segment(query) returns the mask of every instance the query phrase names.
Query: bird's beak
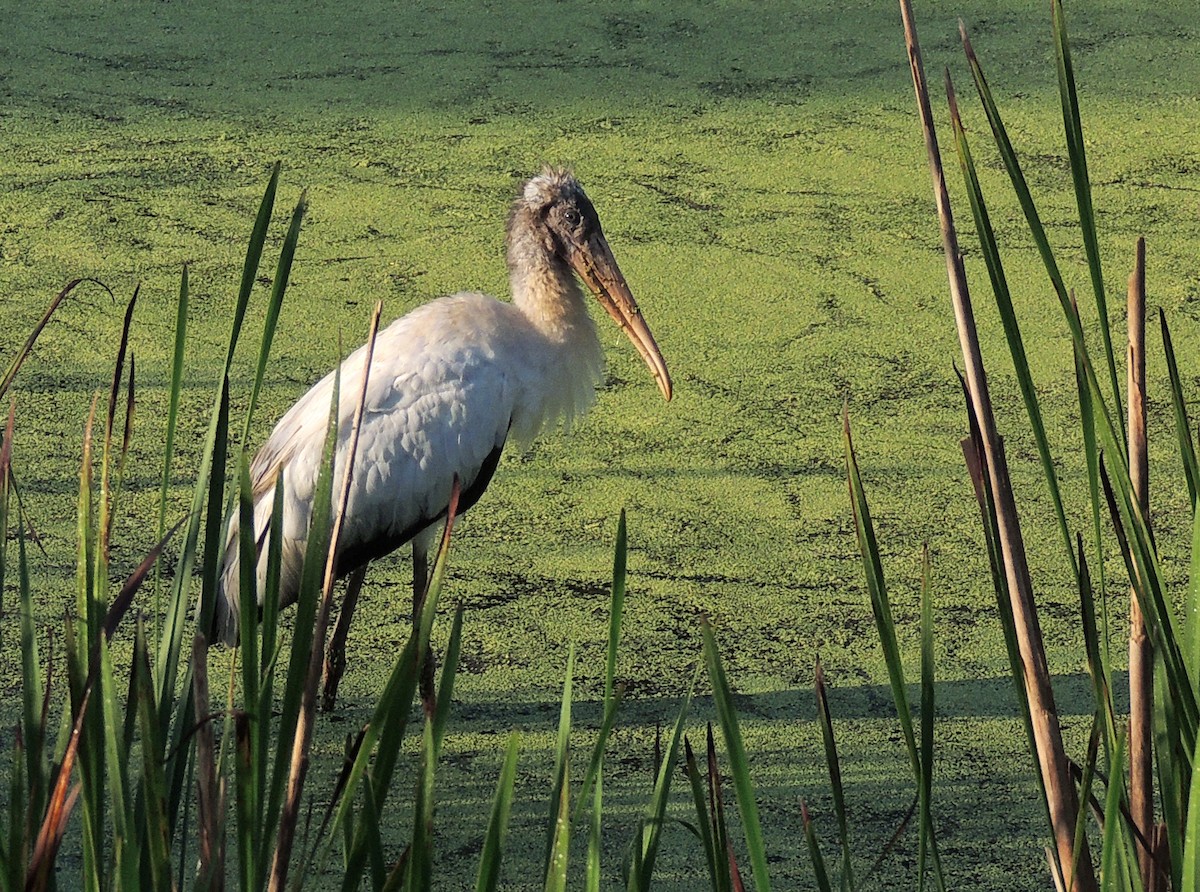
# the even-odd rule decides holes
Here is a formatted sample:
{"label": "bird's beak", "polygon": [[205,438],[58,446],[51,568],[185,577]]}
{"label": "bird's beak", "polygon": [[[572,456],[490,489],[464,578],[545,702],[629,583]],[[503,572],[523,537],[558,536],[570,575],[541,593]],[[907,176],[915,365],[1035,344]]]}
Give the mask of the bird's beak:
{"label": "bird's beak", "polygon": [[573,269],[593,292],[600,303],[632,342],[651,371],[665,399],[669,401],[672,396],[672,382],[663,357],[619,268],[603,234],[597,231],[584,242],[574,245],[569,252],[569,261]]}

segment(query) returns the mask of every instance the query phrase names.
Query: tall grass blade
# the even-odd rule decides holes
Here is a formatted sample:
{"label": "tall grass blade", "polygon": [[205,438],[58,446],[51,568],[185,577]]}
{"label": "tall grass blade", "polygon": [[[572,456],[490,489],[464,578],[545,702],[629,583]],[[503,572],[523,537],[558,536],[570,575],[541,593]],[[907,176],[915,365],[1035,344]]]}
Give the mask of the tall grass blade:
{"label": "tall grass blade", "polygon": [[82,853],[81,880],[85,891],[99,890],[100,879],[106,868],[105,850],[106,802],[104,794],[105,775],[103,763],[104,731],[102,708],[89,712],[83,708],[93,690],[95,680],[89,646],[100,638],[100,613],[103,608],[96,578],[97,558],[93,468],[93,436],[98,395],[93,400],[85,430],[77,518],[78,537],[77,556],[77,600],[75,617],[66,623],[68,671],[74,710],[80,721],[80,741],[78,751],[80,782]]}
{"label": "tall grass blade", "polygon": [[111,639],[130,609],[134,598],[156,564],[167,544],[183,523],[182,518],[143,558],[139,564],[126,579],[101,619],[101,632],[106,639]]}
{"label": "tall grass blade", "polygon": [[1142,889],[1142,885],[1137,878],[1136,857],[1128,845],[1128,839],[1125,833],[1125,816],[1122,812],[1125,741],[1119,737],[1109,767],[1109,783],[1105,801],[1103,831],[1101,846],[1101,879],[1104,889],[1131,892]]}
{"label": "tall grass blade", "polygon": [[[919,111],[943,245],[943,249],[968,386],[982,436],[989,481],[993,490],[1005,571],[1009,586],[1036,739],[1038,764],[1048,790],[1056,850],[1060,863],[1071,859],[1074,843],[1074,831],[1079,805],[1059,727],[1014,496],[1011,489],[1003,447],[996,428],[974,318],[938,146],[916,29],[910,0],[900,0],[908,57]],[[1087,891],[1095,886],[1090,856],[1085,851],[1078,876],[1068,877],[1069,883]]]}
{"label": "tall grass blade", "polygon": [[[1094,782],[1098,774],[1097,765],[1099,758],[1100,742],[1103,735],[1103,719],[1101,707],[1097,705],[1094,712],[1085,761],[1079,773],[1080,802],[1093,804],[1094,811],[1100,812],[1092,793]],[[1083,840],[1088,830],[1087,809],[1081,809],[1076,828],[1076,846],[1072,863],[1072,874],[1076,873]],[[1052,873],[1056,866],[1050,857]],[[1052,877],[1057,882],[1060,878],[1056,875]]]}
{"label": "tall grass blade", "polygon": [[1197,503],[1197,492],[1200,485],[1200,465],[1192,439],[1191,426],[1187,411],[1183,388],[1172,340],[1164,310],[1160,306],[1159,311],[1160,327],[1169,380],[1171,399],[1178,445],[1193,512]]}
{"label": "tall grass blade", "polygon": [[225,363],[226,371],[230,368],[252,290],[256,279],[276,196],[281,165],[278,161],[273,165],[271,174],[261,202],[247,247],[239,291],[235,307],[230,340]]}
{"label": "tall grass blade", "polygon": [[139,621],[137,628],[131,669],[135,683],[134,701],[127,708],[136,709],[141,740],[142,768],[142,798],[141,807],[144,823],[142,854],[145,875],[152,889],[173,890],[177,887],[171,874],[170,855],[170,823],[167,816],[167,787],[162,767],[164,755],[157,720],[157,709],[154,699],[154,687],[144,625]]}
{"label": "tall grass blade", "polygon": [[325,440],[317,479],[296,607],[294,630],[279,720],[279,728],[294,729],[291,744],[277,747],[268,808],[268,820],[272,819],[278,807],[279,825],[268,888],[276,892],[282,892],[286,885],[293,845],[300,816],[300,795],[307,763],[307,741],[302,740],[301,725],[311,721],[302,716],[311,674],[319,671],[320,664],[311,665],[318,609],[331,535],[333,467],[338,434],[340,375],[335,371]]}
{"label": "tall grass blade", "polygon": [[120,733],[121,717],[111,656],[107,641],[102,635],[97,643],[99,669],[98,680],[102,712],[98,712],[104,728],[104,768],[108,782],[109,810],[112,816],[112,847],[113,867],[112,878],[119,887],[134,889],[138,887],[139,839],[133,806],[127,794],[130,788],[127,761],[127,751]]}
{"label": "tall grass blade", "polygon": [[[960,35],[976,87],[992,130],[996,145],[1024,214],[1030,232],[1059,301],[1076,347],[1086,355],[1086,345],[1081,321],[1077,313],[1073,311],[1071,298],[1055,259],[1054,255],[1006,129],[964,25],[960,24]],[[1098,402],[1097,409],[1107,426],[1122,432],[1113,439],[1122,445],[1116,454],[1124,455],[1123,421],[1114,422],[1094,374],[1089,373],[1089,385],[1093,387]]]}
{"label": "tall grass blade", "polygon": [[[1061,0],[1052,0],[1051,5],[1058,75],[1065,133],[1081,231],[1100,324],[1100,330],[1112,394],[1114,407],[1120,407],[1122,402],[1103,280],[1094,210],[1092,205],[1091,188],[1068,38]],[[1118,413],[1117,421],[1120,434],[1125,438],[1124,421]]]}
{"label": "tall grass blade", "polygon": [[63,300],[85,281],[102,287],[112,298],[112,291],[104,283],[92,278],[78,278],[71,281],[53,298],[43,315],[10,362],[0,380],[0,397],[7,393],[18,371],[31,352],[38,338]]}
{"label": "tall grass blade", "polygon": [[1161,804],[1164,818],[1163,824],[1169,856],[1164,863],[1170,874],[1170,889],[1182,889],[1182,863],[1184,850],[1185,818],[1187,811],[1185,797],[1192,784],[1191,753],[1184,749],[1175,713],[1175,701],[1169,696],[1167,675],[1162,662],[1156,660],[1155,699],[1154,720],[1156,761]]}
{"label": "tall grass blade", "polygon": [[592,806],[588,827],[585,884],[586,892],[600,892],[602,879],[601,868],[601,849],[603,798],[603,773],[597,774],[593,789]]}
{"label": "tall grass blade", "polygon": [[[0,439],[0,618],[6,617],[5,602],[5,579],[6,575],[10,496],[12,449],[15,421],[16,400],[13,399],[10,404],[4,431]],[[4,624],[0,622],[0,650],[3,646]]]}
{"label": "tall grass blade", "polygon": [[22,716],[20,725],[24,738],[26,789],[24,795],[28,815],[41,815],[45,809],[47,792],[50,780],[46,763],[47,723],[50,690],[48,680],[43,680],[35,622],[35,608],[30,580],[22,511],[17,513],[17,568],[18,572],[22,685]]}
{"label": "tall grass blade", "polygon": [[626,515],[623,508],[619,516],[614,554],[613,579],[612,587],[605,681],[605,701],[607,705],[614,698],[614,683],[622,622],[626,584],[627,544]]}
{"label": "tall grass blade", "polygon": [[[615,685],[615,676],[622,624],[626,584],[627,542],[625,513],[623,509],[619,517],[614,556],[608,638],[606,658],[604,710],[601,726],[578,796],[573,820],[579,820],[592,791],[592,783],[599,783],[602,773],[602,762],[608,739],[615,723],[618,708],[623,697],[624,689]],[[599,809],[602,802],[602,793],[593,803],[594,808]]]}
{"label": "tall grass blade", "polygon": [[934,731],[935,715],[935,682],[932,595],[930,587],[931,567],[927,543],[922,550],[921,620],[921,742],[919,768],[919,801],[920,825],[918,875],[924,880],[927,855],[931,857],[935,886],[939,890],[945,890],[945,881],[938,852],[932,814]]}
{"label": "tall grass blade", "polygon": [[[974,50],[964,24],[960,22],[960,37],[975,86],[993,134],[994,140],[1033,239],[1064,313],[1069,318],[1068,308],[1069,298],[1067,289],[1019,162],[980,62]],[[1076,330],[1072,326],[1072,333],[1078,343],[1083,341],[1082,329]]]}
{"label": "tall grass blade", "polygon": [[82,721],[86,714],[91,692],[86,691],[76,710],[67,745],[62,755],[49,798],[47,810],[36,838],[25,884],[27,890],[40,890],[49,888],[51,872],[66,829],[67,822],[81,791],[81,784],[70,787],[70,779],[74,771],[81,735]]}
{"label": "tall grass blade", "polygon": [[[1155,830],[1152,740],[1153,674],[1153,656],[1135,591],[1131,587],[1129,633],[1130,747],[1129,751],[1130,773],[1129,804],[1133,824],[1139,840],[1137,858],[1142,885],[1149,886],[1152,880],[1152,849]],[[1134,268],[1129,278],[1127,309],[1128,340],[1127,361],[1128,405],[1128,443],[1129,465],[1134,496],[1149,524],[1150,514],[1146,395],[1145,315],[1145,240],[1140,238],[1136,241]]]}
{"label": "tall grass blade", "polygon": [[1082,630],[1088,669],[1092,682],[1097,712],[1105,737],[1107,752],[1112,753],[1118,736],[1116,712],[1112,697],[1112,685],[1111,676],[1103,655],[1101,632],[1096,621],[1095,598],[1081,536],[1077,536],[1080,572],[1080,601]]}
{"label": "tall grass blade", "polygon": [[[568,793],[565,789],[569,774],[569,746],[572,710],[572,695],[575,653],[573,643],[569,649],[567,665],[564,677],[558,728],[555,747],[554,778],[548,813],[544,862],[544,872],[548,889],[551,876],[557,875],[557,868],[553,862],[560,836],[569,833],[570,815],[561,813],[565,802],[569,801]],[[561,855],[564,860],[567,854],[564,850]],[[565,859],[562,869],[565,871]]]}
{"label": "tall grass blade", "polygon": [[433,715],[427,717],[422,742],[422,773],[419,779],[414,810],[414,831],[408,864],[409,878],[407,885],[411,888],[430,888],[432,883],[432,852],[435,774],[453,694],[453,689],[461,646],[462,622],[463,611],[461,605],[456,611],[437,694],[437,702]]}
{"label": "tall grass blade", "polygon": [[857,536],[873,612],[903,735],[915,775],[919,778],[919,756],[908,698],[902,662],[872,519],[863,487],[852,439],[848,410],[843,409],[843,437],[851,504]]}
{"label": "tall grass blade", "polygon": [[[318,688],[324,661],[324,648],[336,577],[338,546],[351,491],[356,454],[382,304],[376,303],[364,356],[364,365],[345,453],[343,475],[336,505],[333,500],[333,477],[336,472],[336,459],[340,414],[340,369],[334,373],[327,437],[313,510],[296,622],[308,625],[315,618],[315,628],[308,634],[297,634],[293,641],[291,672],[299,677],[297,687],[289,680],[285,700],[294,693],[297,698],[297,726],[291,748],[287,796],[284,802],[276,851],[273,859],[271,883],[273,888],[282,889],[286,880],[298,817],[300,800],[307,771]],[[293,247],[302,214],[303,197],[293,220],[293,232],[289,234]],[[305,598],[305,584],[311,585],[316,592],[315,598]],[[454,673],[452,668],[448,675],[451,689]],[[320,577],[311,568],[322,568]],[[305,652],[308,656],[306,668],[303,659]]]}
{"label": "tall grass blade", "polygon": [[770,889],[765,847],[749,769],[749,762],[739,725],[730,687],[726,678],[712,629],[705,618],[702,623],[705,659],[713,691],[714,703],[725,742],[755,886],[761,892]]}
{"label": "tall grass blade", "polygon": [[234,827],[238,854],[238,878],[241,889],[258,888],[262,834],[260,822],[261,792],[260,777],[257,772],[255,739],[252,727],[259,719],[244,711],[238,711],[234,716],[234,778],[236,823]]}
{"label": "tall grass blade", "polygon": [[[264,193],[248,243],[220,386],[214,402],[195,485],[187,532],[179,559],[172,601],[167,610],[167,623],[162,635],[156,672],[160,709],[166,710],[165,704],[174,702],[174,686],[183,649],[184,624],[190,601],[190,579],[196,559],[198,538],[206,495],[209,506],[199,627],[206,631],[211,629],[216,593],[215,585],[219,563],[224,502],[223,484],[228,435],[229,380],[234,354],[257,273],[276,196],[280,166],[276,161]],[[190,706],[185,703],[181,711],[185,719],[190,716]],[[173,790],[178,790],[180,773],[176,769]],[[165,730],[170,717],[164,713],[161,718]],[[185,683],[183,689],[190,693],[190,686]],[[180,337],[177,329],[177,351]]]}
{"label": "tall grass blade", "polygon": [[947,71],[946,88],[952,121],[955,147],[966,186],[974,222],[1023,401],[1062,539],[1074,571],[1078,575],[1065,509],[1037,395],[999,249],[959,111],[953,86]]}
{"label": "tall grass blade", "polygon": [[722,890],[727,889],[731,892],[742,892],[744,887],[728,831],[728,826],[725,815],[723,794],[712,723],[707,724],[706,744],[708,792],[715,847],[718,852]]}
{"label": "tall grass blade", "polygon": [[93,461],[93,435],[97,402],[94,396],[84,432],[77,511],[77,585],[76,620],[82,624],[80,630],[84,633],[79,640],[81,649],[75,653],[82,664],[87,661],[86,642],[94,640],[99,624],[98,618],[100,607],[96,598],[95,523]]}
{"label": "tall grass blade", "polygon": [[437,694],[437,703],[434,719],[433,729],[435,753],[440,752],[444,738],[453,697],[454,687],[461,650],[461,642],[463,623],[463,609],[460,604],[455,611]]}
{"label": "tall grass blade", "polygon": [[[214,465],[223,469],[228,438],[229,402],[229,377],[227,373],[222,378],[203,446],[184,539],[180,549],[171,602],[168,606],[165,623],[157,650],[156,677],[161,726],[166,734],[170,721],[170,704],[175,702],[175,690],[183,648],[183,639],[190,599],[190,585],[198,554],[198,544],[206,497],[221,504],[221,474],[213,474]],[[203,590],[198,624],[201,629],[211,629],[215,590]],[[206,551],[205,578],[215,585],[217,555]],[[211,544],[215,538],[212,529],[206,529],[206,542]],[[190,698],[190,683],[185,683],[184,688]],[[186,704],[182,711],[186,715],[189,710]],[[211,525],[213,517],[211,511],[208,518]]]}
{"label": "tall grass blade", "polygon": [[475,888],[477,892],[495,892],[498,884],[514,790],[520,739],[515,731],[510,735],[483,843]]}
{"label": "tall grass blade", "polygon": [[[166,529],[166,517],[175,449],[174,449],[182,387],[184,369],[189,298],[188,267],[185,263],[181,273],[179,296],[177,302],[174,346],[168,394],[168,405],[163,453],[164,461],[159,496],[158,538],[162,540]],[[153,615],[154,639],[158,639],[160,635],[160,617],[162,610],[161,598],[156,574],[156,580]]]}
{"label": "tall grass blade", "polygon": [[157,652],[155,672],[160,731],[168,742],[166,774],[169,790],[168,815],[172,822],[171,837],[178,840],[180,864],[186,861],[188,847],[192,836],[190,803],[183,802],[193,755],[185,739],[196,719],[190,665],[180,678],[180,665],[184,652],[184,637],[191,598],[191,578],[196,564],[199,538],[206,499],[208,503],[205,555],[202,567],[201,603],[196,628],[203,631],[212,629],[220,553],[224,475],[213,470],[225,467],[229,417],[229,376],[227,372],[222,377],[202,452],[191,507],[186,519],[186,532],[178,556],[174,584]]}
{"label": "tall grass blade", "polygon": [[[328,826],[329,832],[324,845],[314,859],[319,864],[328,858],[333,841],[343,829],[350,815],[357,786],[365,774],[372,752],[378,747],[370,776],[373,788],[378,791],[382,800],[390,789],[392,775],[409,716],[409,711],[418,683],[423,655],[427,649],[447,566],[452,533],[461,491],[457,477],[452,489],[445,527],[427,592],[422,605],[419,624],[398,658],[370,721],[366,727],[354,759],[341,784],[342,794]],[[346,862],[342,887],[347,892],[357,888],[366,864],[365,832],[359,822]]]}
{"label": "tall grass blade", "polygon": [[691,699],[699,672],[698,666],[697,671],[686,694],[666,749],[666,756],[661,760],[652,797],[648,804],[641,824],[634,854],[634,862],[637,868],[638,890],[650,890],[657,855],[665,822],[671,783],[675,770],[684,727],[690,709]]}
{"label": "tall grass blade", "polygon": [[[921,797],[932,790],[931,770],[933,705],[932,692],[932,616],[924,617],[924,611],[930,610],[927,572],[922,591],[922,698],[930,701],[922,719],[930,723],[927,737],[918,745],[899,646],[875,533],[854,449],[848,414],[844,410],[843,431],[851,504],[877,631],[883,651],[898,717],[906,744],[914,779],[918,785],[918,802],[921,807],[920,820],[919,866],[923,873],[925,853],[930,855],[938,888],[945,887],[933,829],[929,802]],[[929,750],[930,764],[926,766],[923,752]]]}
{"label": "tall grass blade", "polygon": [[[1086,595],[1082,571],[1076,579],[1081,595],[1081,607],[1084,611],[1085,630],[1090,626],[1096,629],[1095,638],[1085,639],[1085,647],[1093,651],[1090,658],[1095,662],[1099,675],[1093,675],[1106,686],[1111,685],[1107,591],[1105,575],[1105,541],[1102,521],[1104,504],[1101,491],[1100,472],[1100,459],[1101,453],[1096,434],[1097,427],[1091,388],[1086,371],[1087,358],[1076,346],[1074,350],[1077,396],[1080,409],[1080,424],[1084,450],[1092,524],[1092,545],[1095,557],[1096,578],[1093,586],[1089,580]],[[1106,723],[1106,749],[1110,754],[1114,749],[1115,723]],[[1084,559],[1084,550],[1080,540],[1078,564],[1082,566]],[[1096,602],[1092,592],[1099,592],[1099,611],[1095,610]],[[1089,622],[1089,612],[1093,617]]]}
{"label": "tall grass blade", "polygon": [[1200,681],[1200,503],[1194,503],[1191,545],[1191,557],[1188,586],[1182,612],[1185,619],[1185,655],[1187,676],[1194,681]]}
{"label": "tall grass blade", "polygon": [[[116,493],[111,478],[114,471],[113,441],[116,424],[116,416],[134,309],[141,289],[137,286],[126,308],[109,394],[105,421],[100,490],[101,502],[99,513],[100,528],[98,557],[106,574],[110,549],[111,528]],[[133,369],[131,356],[130,385],[126,409],[124,445],[115,472],[119,480],[123,466],[123,457],[128,447],[133,401],[132,381]]]}
{"label": "tall grass blade", "polygon": [[554,813],[554,820],[550,836],[550,850],[547,866],[545,886],[546,892],[563,892],[566,888],[571,823],[570,818],[569,783],[569,763],[564,761],[562,770],[561,783],[556,783],[559,798]]}
{"label": "tall grass blade", "polygon": [[689,781],[697,818],[697,833],[703,848],[710,881],[710,888],[715,892],[728,892],[728,874],[720,871],[718,865],[721,860],[718,854],[712,826],[712,818],[706,805],[704,782],[700,774],[694,752],[686,735],[684,739],[685,757],[684,768]]}
{"label": "tall grass blade", "polygon": [[[851,854],[852,850],[840,765],[833,728],[831,712],[828,701],[823,666],[818,656],[815,664],[814,685],[820,723],[825,752],[825,759],[830,778],[830,784],[837,823],[841,850],[841,888],[846,889],[855,888]],[[806,811],[806,807],[802,802],[802,809]]]}
{"label": "tall grass blade", "polygon": [[432,889],[432,833],[433,789],[435,780],[437,749],[434,738],[434,719],[428,716],[423,727],[421,771],[418,781],[414,806],[413,835],[407,867],[408,880],[405,884],[410,889]]}
{"label": "tall grass blade", "polygon": [[[289,281],[291,269],[303,219],[307,209],[307,193],[302,193],[293,211],[288,231],[282,245],[270,296],[266,311],[263,331],[252,390],[245,417],[242,439],[243,446],[248,443],[251,423],[261,390],[272,343]],[[277,164],[274,177],[278,172]]]}
{"label": "tall grass blade", "polygon": [[0,848],[0,888],[7,892],[13,892],[23,887],[23,871],[29,856],[29,827],[36,813],[29,809],[25,796],[27,784],[23,768],[26,758],[20,724],[14,730],[9,776],[7,822],[7,832],[2,837],[4,841]]}
{"label": "tall grass blade", "polygon": [[832,888],[823,856],[819,846],[808,809],[806,800],[801,799],[801,806],[802,823],[817,886],[820,892],[832,892]]}
{"label": "tall grass blade", "polygon": [[218,889],[224,884],[224,805],[223,784],[218,775],[218,763],[213,724],[215,717],[210,713],[207,662],[208,645],[201,633],[194,637],[192,649],[192,681],[198,722],[195,731],[198,778],[199,860],[197,889]]}
{"label": "tall grass blade", "polygon": [[[247,453],[243,449],[239,462],[238,491],[239,539],[229,547],[239,548],[239,629],[241,684],[243,701],[250,714],[233,710],[234,725],[237,827],[236,832],[242,888],[253,888],[260,873],[265,831],[262,820],[266,774],[266,751],[264,737],[270,737],[269,711],[271,704],[263,701],[261,688],[263,680],[259,648],[262,631],[259,627],[259,595],[257,591],[257,569],[258,561],[255,537],[253,500]],[[262,594],[263,603],[278,602],[278,590]]]}

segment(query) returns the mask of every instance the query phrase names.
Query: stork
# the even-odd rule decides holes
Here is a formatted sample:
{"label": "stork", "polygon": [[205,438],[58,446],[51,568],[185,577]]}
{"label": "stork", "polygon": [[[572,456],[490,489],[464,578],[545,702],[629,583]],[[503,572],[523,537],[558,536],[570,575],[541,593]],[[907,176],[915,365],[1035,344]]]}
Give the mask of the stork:
{"label": "stork", "polygon": [[[526,182],[512,205],[507,228],[507,261],[512,299],[510,303],[479,293],[455,293],[418,307],[379,332],[370,369],[352,483],[335,560],[337,576],[351,575],[337,631],[343,639],[368,563],[411,542],[415,616],[427,585],[428,551],[440,520],[444,518],[456,477],[461,488],[459,513],[476,503],[492,479],[504,446],[511,441],[524,448],[541,432],[557,424],[567,424],[593,404],[605,359],[577,275],[639,351],[667,401],[673,387],[666,365],[606,241],[596,210],[573,174],[549,167]],[[281,608],[296,601],[334,383],[332,372],[299,399],[279,421],[251,464],[259,593],[266,587],[266,543],[271,524],[282,523]],[[236,509],[228,522],[225,554],[214,617],[216,635],[231,645],[237,641],[239,613],[239,519]],[[364,345],[340,366],[339,429],[334,479],[340,479],[365,363]],[[330,707],[342,667],[327,666],[325,706]],[[272,516],[276,479],[283,474],[282,518]],[[422,691],[428,710],[432,693],[432,664],[427,659]]]}

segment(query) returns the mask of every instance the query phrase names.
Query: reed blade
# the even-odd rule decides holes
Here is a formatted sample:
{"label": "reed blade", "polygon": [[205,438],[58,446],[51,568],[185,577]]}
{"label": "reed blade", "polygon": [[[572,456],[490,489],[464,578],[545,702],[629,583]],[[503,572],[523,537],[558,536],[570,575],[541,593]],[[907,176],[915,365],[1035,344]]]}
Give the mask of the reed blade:
{"label": "reed blade", "polygon": [[256,279],[277,192],[281,163],[277,161],[273,165],[271,174],[257,213],[255,222],[248,243],[238,295],[236,300],[230,339],[225,362],[226,371],[231,367],[236,345],[241,331],[249,301]]}
{"label": "reed blade", "polygon": [[[265,315],[264,326],[258,354],[255,374],[248,406],[246,410],[241,442],[247,445],[253,416],[259,399],[272,344],[289,281],[302,222],[307,210],[307,193],[302,193],[293,211],[288,230],[282,245]],[[275,174],[279,173],[277,164]]]}
{"label": "reed blade", "polygon": [[710,886],[713,892],[722,892],[723,888],[718,867],[719,860],[712,828],[712,818],[706,804],[704,782],[701,776],[693,750],[686,736],[684,740],[685,757],[684,766],[689,783],[697,818],[696,831],[703,848],[710,881]]}
{"label": "reed blade", "polygon": [[996,236],[994,232],[970,147],[961,119],[953,86],[947,72],[946,84],[956,151],[966,187],[976,231],[987,270],[1024,405],[1064,546],[1076,576],[1078,569],[1072,548],[1072,541],[1058,478],[1037,395]]}
{"label": "reed blade", "polygon": [[92,278],[77,278],[69,282],[51,301],[43,315],[9,364],[0,380],[0,397],[7,393],[17,373],[30,354],[37,340],[63,301],[83,283],[92,283],[103,289],[112,297],[112,291],[104,283]]}
{"label": "reed blade", "polygon": [[[1103,278],[1094,210],[1092,205],[1091,188],[1068,36],[1061,0],[1051,0],[1054,41],[1065,134],[1081,232],[1094,295],[1112,396],[1112,406],[1119,409],[1123,404],[1116,364]],[[1117,413],[1116,419],[1121,441],[1127,440],[1123,416]]]}
{"label": "reed blade", "polygon": [[499,881],[502,860],[513,799],[520,740],[519,734],[513,732],[509,737],[504,760],[497,786],[480,856],[480,863],[476,881],[476,892],[495,892]]}
{"label": "reed blade", "polygon": [[651,888],[656,860],[666,819],[666,814],[671,784],[678,759],[679,748],[699,672],[699,666],[686,694],[666,749],[666,756],[661,760],[652,797],[645,810],[638,835],[634,857],[637,868],[638,888],[647,892]]}
{"label": "reed blade", "polygon": [[823,856],[813,827],[813,823],[805,800],[801,798],[801,812],[803,828],[817,887],[822,892],[832,892],[832,888]]}
{"label": "reed blade", "polygon": [[1182,383],[1171,336],[1164,310],[1160,306],[1159,313],[1160,327],[1169,380],[1169,386],[1177,440],[1185,478],[1194,512],[1197,503],[1197,492],[1200,485],[1200,467],[1192,437],[1191,423],[1188,416]]}
{"label": "reed blade", "polygon": [[702,623],[705,661],[713,691],[714,702],[727,752],[746,844],[750,859],[755,887],[760,892],[767,892],[770,888],[766,852],[749,766],[749,761],[741,733],[731,689],[727,680],[711,626],[705,618]]}
{"label": "reed blade", "polygon": [[[175,438],[178,426],[179,407],[183,386],[189,298],[188,267],[185,263],[182,269],[176,313],[174,347],[168,393],[168,406],[163,453],[163,470],[159,493],[158,537],[163,539],[166,529],[166,519],[172,471],[175,454]],[[159,585],[160,579],[156,572],[153,618],[154,638],[158,641],[160,634],[160,617],[163,610]]]}
{"label": "reed blade", "polygon": [[830,785],[837,822],[841,852],[841,884],[843,889],[855,887],[851,854],[852,850],[840,763],[835,739],[831,712],[828,701],[823,665],[818,657],[815,664],[814,683],[819,723],[821,727],[825,753],[825,760],[830,778]]}
{"label": "reed blade", "polygon": [[[563,836],[569,833],[570,813],[563,814],[564,803],[569,801],[568,791],[564,790],[569,774],[569,747],[572,711],[572,698],[575,652],[573,643],[569,649],[567,665],[564,675],[563,688],[560,704],[560,714],[555,746],[554,778],[550,800],[546,828],[546,838],[543,871],[549,889],[551,876],[557,876],[558,866],[554,864],[557,849]],[[565,860],[567,852],[563,851],[558,854]],[[565,872],[565,863],[561,866]]]}

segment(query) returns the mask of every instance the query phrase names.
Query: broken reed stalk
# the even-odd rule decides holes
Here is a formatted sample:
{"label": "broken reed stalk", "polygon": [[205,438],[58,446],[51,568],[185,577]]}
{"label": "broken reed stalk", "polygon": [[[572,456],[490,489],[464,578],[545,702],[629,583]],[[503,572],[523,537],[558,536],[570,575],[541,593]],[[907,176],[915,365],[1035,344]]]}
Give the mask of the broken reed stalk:
{"label": "broken reed stalk", "polygon": [[[1135,585],[1130,588],[1129,683],[1130,691],[1130,808],[1135,830],[1136,847],[1143,888],[1150,888],[1153,860],[1149,846],[1154,838],[1154,770],[1152,758],[1153,655]],[[1145,240],[1140,236],[1136,244],[1134,268],[1128,283],[1128,439],[1131,480],[1135,497],[1149,522],[1148,466],[1146,421],[1145,310]]]}
{"label": "broken reed stalk", "polygon": [[1081,839],[1078,857],[1075,849],[1079,802],[1063,744],[1015,503],[1002,444],[996,429],[964,271],[939,152],[912,9],[910,0],[900,0],[908,57],[921,118],[937,207],[957,328],[963,354],[965,375],[973,409],[981,430],[989,483],[995,501],[999,534],[1018,641],[1040,772],[1043,779],[1058,861],[1064,873],[1064,886],[1072,892],[1098,889],[1086,836]]}
{"label": "broken reed stalk", "polygon": [[286,886],[288,868],[300,812],[300,799],[307,770],[318,687],[324,663],[325,640],[336,574],[336,552],[350,493],[355,456],[365,404],[369,375],[383,303],[377,302],[372,316],[365,354],[363,375],[346,454],[344,475],[334,515],[325,568],[321,602],[318,610],[306,683],[302,694],[301,707],[294,736],[286,797],[280,823],[279,836],[273,859],[269,889],[273,892],[281,892]]}

